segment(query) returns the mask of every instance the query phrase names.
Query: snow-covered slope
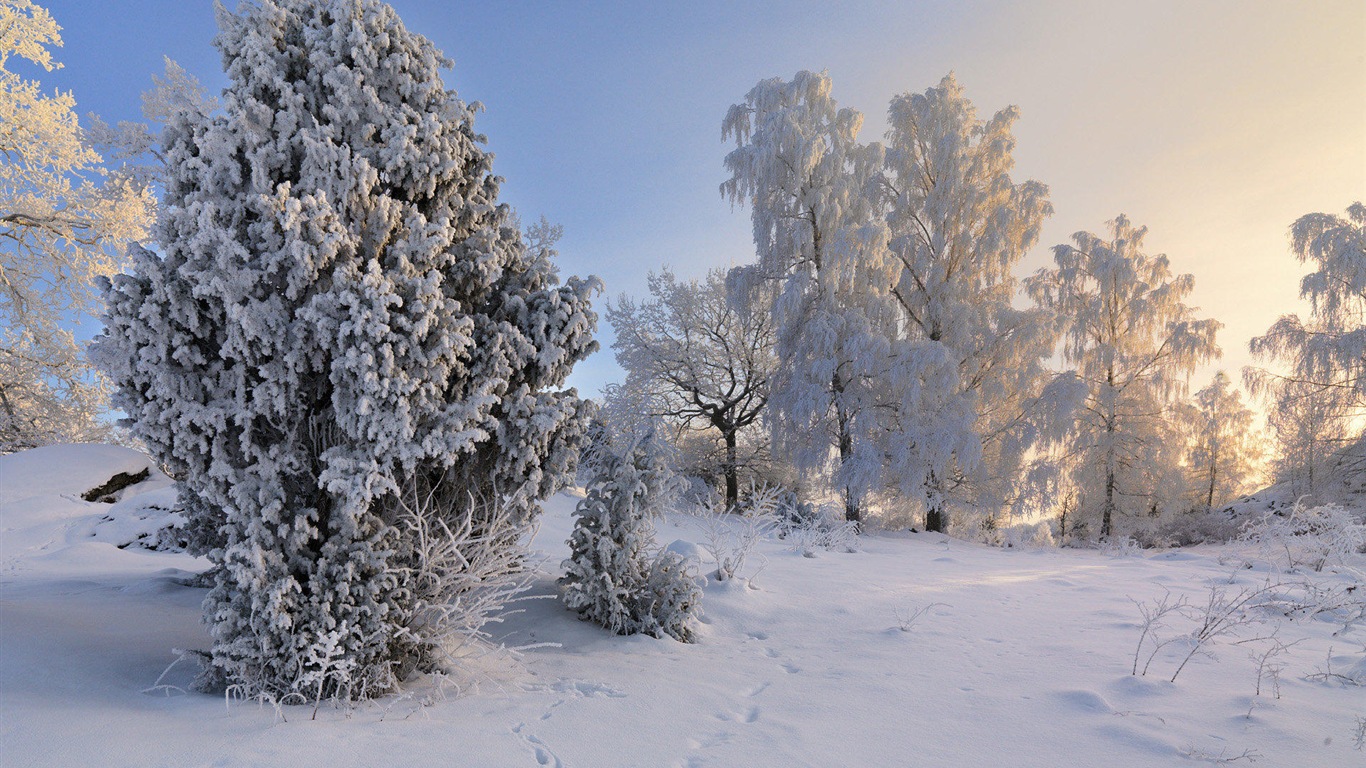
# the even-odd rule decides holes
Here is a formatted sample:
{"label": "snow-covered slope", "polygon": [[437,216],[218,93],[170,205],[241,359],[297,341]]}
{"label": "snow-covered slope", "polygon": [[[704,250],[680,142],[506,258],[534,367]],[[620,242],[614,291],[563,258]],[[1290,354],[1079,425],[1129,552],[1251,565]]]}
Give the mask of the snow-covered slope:
{"label": "snow-covered slope", "polygon": [[[1248,654],[1269,648],[1269,640],[1234,646],[1225,638],[1169,682],[1184,647],[1175,642],[1157,656],[1147,676],[1129,675],[1141,629],[1133,600],[1150,601],[1170,592],[1202,603],[1214,584],[1234,594],[1278,578],[1341,588],[1358,578],[1350,571],[1278,575],[1231,548],[1197,547],[1125,558],[1094,552],[989,548],[934,535],[864,536],[860,552],[803,557],[778,541],[762,543],[752,582],[707,583],[698,644],[613,635],[576,619],[554,599],[528,600],[494,632],[511,645],[533,645],[515,665],[491,656],[473,662],[463,697],[419,682],[408,694],[350,708],[260,705],[183,692],[195,671],[172,651],[208,643],[198,612],[204,592],[177,582],[207,564],[186,555],[119,547],[90,534],[104,516],[134,514],[131,507],[79,501],[79,493],[125,467],[126,456],[91,469],[75,458],[80,446],[0,458],[0,551],[0,763],[9,766],[373,766],[377,765],[564,766],[1172,766],[1254,754],[1270,766],[1362,766],[1366,753],[1355,746],[1358,718],[1366,718],[1366,690],[1345,680],[1366,673],[1366,627],[1343,632],[1342,611],[1248,627],[1232,640],[1276,633],[1280,643],[1299,642],[1279,657],[1279,698],[1266,675],[1256,696],[1257,671]],[[573,497],[553,498],[534,546],[546,561],[533,592],[550,597],[572,522]],[[701,538],[691,520],[678,515],[659,522],[659,540],[684,553]],[[1169,636],[1192,625],[1173,620]]]}
{"label": "snow-covered slope", "polygon": [[[158,531],[180,520],[172,511],[177,500],[174,484],[146,455],[134,450],[112,445],[78,444],[49,446],[0,457],[0,530],[2,534],[0,568],[31,567],[36,554],[54,554],[69,547],[100,543],[119,548],[134,545],[151,546]],[[119,475],[137,476],[146,471],[146,478],[111,494],[113,502],[85,502],[83,496]]]}
{"label": "snow-covered slope", "polygon": [[133,474],[147,470],[151,482],[168,480],[145,454],[120,446],[96,444],[47,446],[0,457],[0,504],[9,504],[26,498],[68,495],[76,497],[101,485],[119,473]]}

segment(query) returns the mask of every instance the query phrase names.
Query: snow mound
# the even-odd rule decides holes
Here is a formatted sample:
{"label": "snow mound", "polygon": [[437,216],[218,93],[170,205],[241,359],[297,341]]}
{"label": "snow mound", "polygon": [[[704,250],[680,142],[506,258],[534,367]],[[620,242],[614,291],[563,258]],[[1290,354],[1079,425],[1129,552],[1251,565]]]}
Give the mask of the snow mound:
{"label": "snow mound", "polygon": [[[166,529],[183,527],[185,520],[183,516],[175,511],[178,494],[173,484],[169,481],[162,482],[146,481],[130,488],[130,495],[109,507],[107,513],[87,529],[88,535],[99,541],[111,543],[121,548],[132,545],[150,549],[167,548],[168,542],[163,540],[161,532]],[[144,490],[143,485],[160,486]]]}
{"label": "snow mound", "polygon": [[[46,551],[61,543],[76,544],[94,541],[122,548],[132,545],[152,549],[162,546],[161,530],[183,524],[183,518],[176,512],[177,492],[174,481],[157,469],[150,458],[138,451],[118,446],[95,444],[52,445],[0,457],[0,527],[6,552],[17,553],[33,549]],[[107,495],[114,501],[91,502],[84,497],[90,490],[109,486],[109,482],[119,477],[118,488]],[[143,474],[143,479],[123,485]]]}
{"label": "snow mound", "polygon": [[54,496],[72,496],[78,498],[83,494],[103,485],[119,474],[135,475],[144,471],[148,472],[147,481],[170,481],[145,454],[125,447],[101,444],[62,444],[42,447],[0,457],[0,505],[35,497]]}

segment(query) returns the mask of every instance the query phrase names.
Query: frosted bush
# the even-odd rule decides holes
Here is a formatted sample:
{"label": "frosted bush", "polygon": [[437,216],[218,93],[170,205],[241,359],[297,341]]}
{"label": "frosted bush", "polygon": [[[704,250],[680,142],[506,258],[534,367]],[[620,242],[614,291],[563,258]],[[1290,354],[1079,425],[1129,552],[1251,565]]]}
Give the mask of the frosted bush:
{"label": "frosted bush", "polygon": [[1291,570],[1306,566],[1317,573],[1329,565],[1341,565],[1366,547],[1366,526],[1358,514],[1337,505],[1310,507],[1298,500],[1287,514],[1266,512],[1258,519],[1248,524],[1243,533],[1242,540],[1257,547],[1261,558]]}
{"label": "frosted bush", "polygon": [[1137,540],[1129,535],[1120,537],[1103,537],[1099,543],[1099,549],[1104,553],[1113,557],[1136,557],[1142,555],[1142,548]]}
{"label": "frosted bush", "polygon": [[1004,546],[1011,547],[1027,547],[1032,548],[1055,547],[1056,543],[1051,524],[1047,521],[1040,521],[1032,523],[1019,523],[1002,527]]}
{"label": "frosted bush", "polygon": [[643,621],[644,633],[657,637],[668,636],[683,642],[692,642],[695,638],[693,619],[699,613],[702,595],[688,560],[674,552],[664,551],[655,554],[650,563],[645,585],[639,596],[641,616],[645,617]]}
{"label": "frosted bush", "polygon": [[855,550],[859,529],[858,523],[840,519],[836,510],[828,506],[798,501],[790,496],[780,499],[776,513],[778,536],[787,543],[789,550],[802,553],[805,557],[814,557],[818,550],[851,552]]}
{"label": "frosted bush", "polygon": [[1182,547],[1205,543],[1224,543],[1237,539],[1240,533],[1240,524],[1228,510],[1185,510],[1169,513],[1155,528],[1135,531],[1135,536],[1144,548],[1162,547]]}
{"label": "frosted bush", "polygon": [[778,493],[776,489],[765,487],[751,492],[748,500],[733,512],[728,511],[724,501],[712,496],[694,507],[692,514],[705,538],[701,545],[716,563],[716,570],[711,574],[718,582],[741,577],[747,561],[753,555],[756,545],[779,528],[778,507]]}
{"label": "frosted bush", "polygon": [[984,513],[968,509],[956,510],[950,526],[950,535],[967,540],[977,541],[993,546],[1006,548],[1021,547],[1057,547],[1054,531],[1054,522],[1049,520],[1030,522],[1013,522],[1014,518],[1009,515]]}
{"label": "frosted bush", "polygon": [[777,502],[775,506],[775,513],[781,535],[792,529],[815,527],[827,521],[830,517],[830,513],[824,506],[802,501],[794,494],[790,492],[780,492],[777,497]]}
{"label": "frosted bush", "polygon": [[471,494],[455,492],[444,480],[423,491],[415,480],[398,499],[398,526],[405,531],[405,545],[398,554],[396,567],[409,591],[412,607],[402,632],[415,648],[404,669],[397,670],[400,680],[411,671],[457,673],[468,658],[497,649],[485,627],[503,621],[508,606],[529,590],[533,570],[524,566],[524,544],[534,532],[534,524],[509,513],[517,505],[495,502],[487,507],[492,511],[476,525],[475,510],[482,507]]}
{"label": "frosted bush", "polygon": [[569,541],[571,556],[564,561],[565,575],[559,579],[563,603],[585,620],[594,622],[618,634],[647,634],[657,637],[668,636],[687,643],[694,637],[690,624],[700,610],[701,594],[681,555],[658,549],[650,519],[669,499],[676,484],[649,436],[617,455],[605,449],[598,452],[586,495],[576,506],[576,522]]}
{"label": "frosted bush", "polygon": [[790,550],[801,553],[807,557],[814,557],[818,550],[841,552],[855,552],[859,529],[858,524],[850,521],[840,521],[823,525],[817,524],[789,529],[784,536]]}

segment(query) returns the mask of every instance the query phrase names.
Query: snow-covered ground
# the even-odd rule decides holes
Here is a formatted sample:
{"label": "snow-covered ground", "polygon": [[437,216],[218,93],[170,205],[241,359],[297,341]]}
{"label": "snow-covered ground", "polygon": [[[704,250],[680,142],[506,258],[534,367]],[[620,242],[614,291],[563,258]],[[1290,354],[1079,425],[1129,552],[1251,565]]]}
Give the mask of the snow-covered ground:
{"label": "snow-covered ground", "polygon": [[[1236,547],[1203,547],[1120,557],[1095,551],[996,549],[926,534],[864,536],[857,552],[804,557],[777,541],[762,543],[752,584],[708,582],[699,643],[615,636],[578,621],[555,600],[532,600],[496,631],[509,645],[552,644],[525,650],[518,665],[483,659],[464,696],[419,685],[409,694],[350,708],[261,705],[178,691],[192,679],[191,661],[175,665],[173,649],[207,645],[198,610],[204,591],[178,583],[206,564],[182,554],[118,547],[165,521],[172,491],[157,473],[112,504],[81,501],[80,494],[118,473],[147,466],[136,454],[109,447],[74,446],[0,457],[0,759],[4,766],[466,765],[471,766],[1146,766],[1199,765],[1246,755],[1265,766],[1366,766],[1357,725],[1366,715],[1366,691],[1346,678],[1366,678],[1366,626],[1342,633],[1342,612],[1279,622],[1278,641],[1295,646],[1279,656],[1279,699],[1268,675],[1256,696],[1257,666],[1248,658],[1271,642],[1231,643],[1270,634],[1276,621],[1242,628],[1168,681],[1185,647],[1175,642],[1154,660],[1147,676],[1129,675],[1141,629],[1136,601],[1150,601],[1169,593],[1203,603],[1212,584],[1232,595],[1276,578],[1344,588],[1356,577],[1347,571],[1275,575],[1264,563],[1248,569]],[[534,593],[550,596],[572,521],[573,497],[553,498],[534,546],[546,560]],[[670,517],[658,524],[661,542],[702,539],[688,517]],[[1168,635],[1194,626],[1176,620]]]}

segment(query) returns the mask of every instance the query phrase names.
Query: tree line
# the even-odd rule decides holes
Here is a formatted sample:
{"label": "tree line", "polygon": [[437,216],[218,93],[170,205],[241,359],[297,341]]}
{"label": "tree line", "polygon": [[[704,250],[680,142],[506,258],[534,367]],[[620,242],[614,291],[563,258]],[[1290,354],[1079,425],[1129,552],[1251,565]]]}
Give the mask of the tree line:
{"label": "tree line", "polygon": [[685,470],[714,477],[734,505],[742,475],[780,484],[802,483],[814,471],[840,498],[848,521],[911,506],[913,523],[935,531],[997,525],[1012,512],[1057,516],[1061,535],[1086,540],[1127,533],[1156,519],[1212,510],[1272,479],[1300,493],[1318,491],[1326,473],[1361,471],[1366,266],[1362,255],[1366,209],[1354,203],[1346,217],[1310,213],[1292,225],[1292,250],[1314,270],[1303,279],[1301,294],[1312,306],[1309,318],[1287,315],[1250,346],[1267,367],[1247,369],[1243,380],[1267,405],[1274,448],[1270,452],[1241,389],[1223,372],[1193,393],[1193,370],[1221,355],[1215,338],[1221,324],[1186,304],[1195,278],[1175,271],[1168,257],[1144,251],[1145,228],[1118,214],[1101,235],[1083,231],[1053,248],[1053,265],[1020,280],[1016,269],[1052,210],[1046,185],[1011,179],[1015,107],[981,118],[952,74],[927,91],[896,96],[889,105],[886,142],[860,143],[861,114],[835,104],[828,75],[802,71],[793,80],[763,80],[726,114],[722,132],[734,141],[722,193],[751,209],[757,262],[683,284],[667,270],[651,278],[648,301],[624,297],[607,311],[626,380],[607,391],[606,410],[622,431],[641,430],[648,414],[678,443]]}

